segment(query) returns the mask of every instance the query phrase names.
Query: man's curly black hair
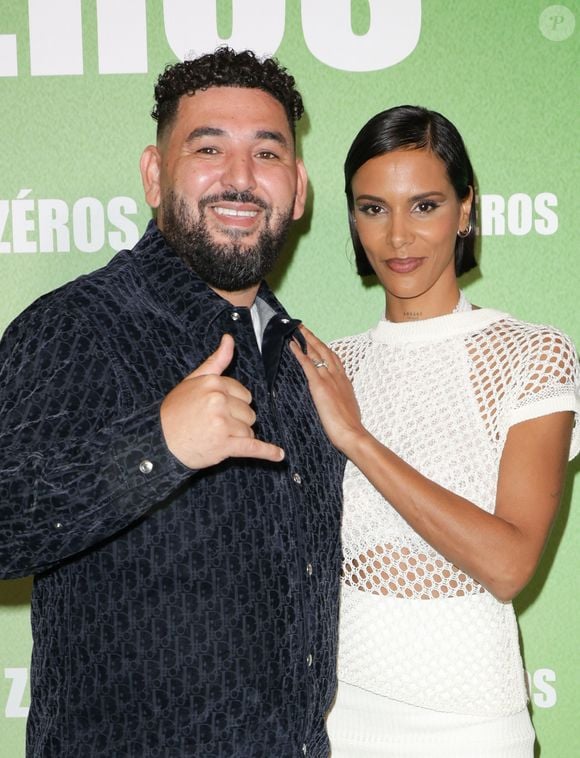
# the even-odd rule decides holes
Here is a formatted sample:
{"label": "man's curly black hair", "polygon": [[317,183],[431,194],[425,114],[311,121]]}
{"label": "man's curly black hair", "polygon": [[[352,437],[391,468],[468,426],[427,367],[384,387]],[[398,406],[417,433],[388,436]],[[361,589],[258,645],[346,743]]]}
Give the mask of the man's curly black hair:
{"label": "man's curly black hair", "polygon": [[302,97],[295,87],[295,79],[273,58],[259,59],[254,52],[248,50],[237,52],[224,45],[212,53],[206,54],[195,59],[168,65],[158,78],[154,92],[156,104],[151,113],[152,117],[157,121],[157,136],[161,136],[175,118],[180,98],[184,95],[193,95],[196,91],[216,87],[256,88],[267,92],[280,102],[286,112],[293,136],[295,136],[295,125],[304,113]]}

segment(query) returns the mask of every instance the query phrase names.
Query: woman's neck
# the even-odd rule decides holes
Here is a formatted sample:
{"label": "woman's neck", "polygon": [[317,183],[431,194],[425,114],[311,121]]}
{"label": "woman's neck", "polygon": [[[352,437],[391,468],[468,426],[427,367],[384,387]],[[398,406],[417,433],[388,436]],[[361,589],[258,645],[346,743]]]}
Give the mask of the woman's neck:
{"label": "woman's neck", "polygon": [[395,323],[424,320],[448,314],[460,309],[465,311],[467,302],[457,286],[442,293],[427,293],[414,298],[401,298],[386,294],[386,319]]}

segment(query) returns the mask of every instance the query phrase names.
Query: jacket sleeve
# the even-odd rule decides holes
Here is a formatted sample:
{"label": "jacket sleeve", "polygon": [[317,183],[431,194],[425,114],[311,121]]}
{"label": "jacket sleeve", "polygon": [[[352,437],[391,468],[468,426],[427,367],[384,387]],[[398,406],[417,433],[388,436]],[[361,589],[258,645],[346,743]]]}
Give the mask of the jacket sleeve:
{"label": "jacket sleeve", "polygon": [[110,351],[82,313],[62,312],[33,306],[7,329],[0,345],[0,578],[12,578],[37,573],[108,538],[164,501],[193,474],[168,451],[160,428],[159,409],[162,398],[142,408],[134,408],[115,371]]}

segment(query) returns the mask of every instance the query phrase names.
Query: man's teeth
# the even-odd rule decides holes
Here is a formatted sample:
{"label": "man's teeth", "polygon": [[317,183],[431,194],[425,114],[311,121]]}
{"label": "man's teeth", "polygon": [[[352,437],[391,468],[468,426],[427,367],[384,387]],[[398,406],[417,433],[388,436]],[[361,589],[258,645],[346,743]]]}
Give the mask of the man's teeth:
{"label": "man's teeth", "polygon": [[237,217],[255,217],[258,212],[253,210],[238,210],[231,208],[226,208],[217,206],[219,207],[214,207],[214,211],[219,215]]}

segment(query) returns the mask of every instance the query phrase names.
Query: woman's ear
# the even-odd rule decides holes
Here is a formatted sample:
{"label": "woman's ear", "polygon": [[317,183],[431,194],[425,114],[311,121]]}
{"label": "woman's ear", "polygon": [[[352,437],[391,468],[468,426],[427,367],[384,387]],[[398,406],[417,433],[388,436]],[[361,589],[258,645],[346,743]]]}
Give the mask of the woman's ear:
{"label": "woman's ear", "polygon": [[459,229],[460,230],[467,228],[470,222],[471,207],[474,201],[474,196],[473,187],[469,186],[468,191],[465,197],[461,202],[460,220]]}

